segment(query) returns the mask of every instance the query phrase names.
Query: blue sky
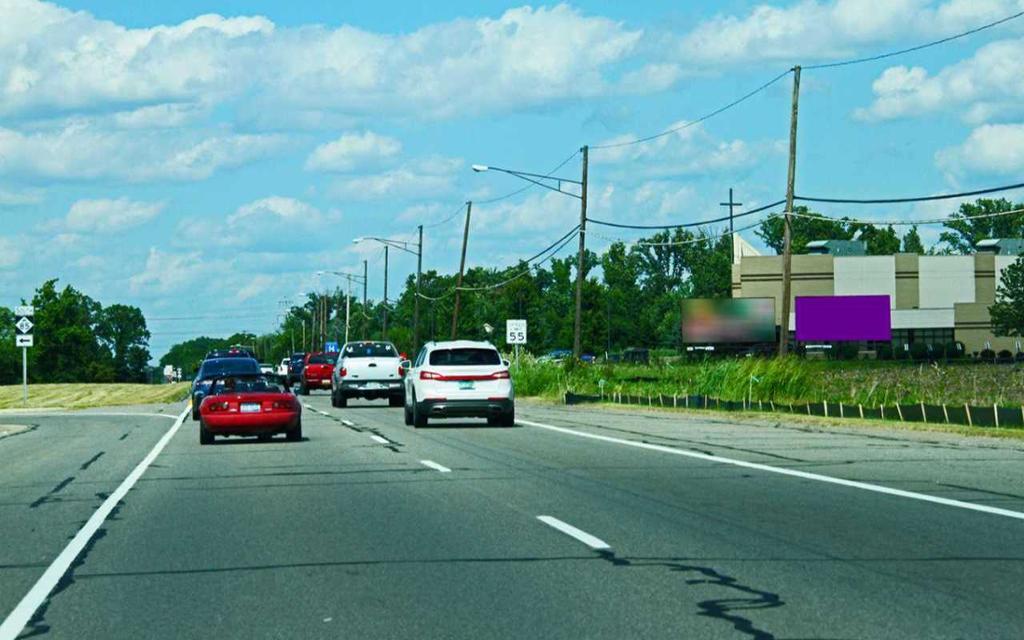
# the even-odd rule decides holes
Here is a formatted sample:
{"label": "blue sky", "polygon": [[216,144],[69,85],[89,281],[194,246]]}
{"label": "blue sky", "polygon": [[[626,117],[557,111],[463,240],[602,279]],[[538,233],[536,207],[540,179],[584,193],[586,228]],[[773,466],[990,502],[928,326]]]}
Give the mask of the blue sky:
{"label": "blue sky", "polygon": [[[522,186],[507,175],[472,173],[474,162],[546,172],[580,147],[654,133],[686,122],[741,95],[796,63],[808,65],[905,47],[965,30],[1022,10],[1020,0],[856,0],[785,2],[585,2],[528,5],[500,2],[288,2],[224,0],[160,2],[0,0],[0,207],[7,223],[0,239],[0,303],[14,305],[47,278],[58,277],[106,303],[137,303],[151,320],[153,354],[193,335],[270,330],[282,300],[339,282],[315,276],[317,269],[356,270],[369,259],[372,297],[381,297],[380,250],[351,240],[369,234],[409,239],[417,226],[448,218],[466,199],[485,200]],[[1024,52],[1023,19],[940,47],[870,64],[803,73],[797,191],[806,195],[915,195],[1017,182],[1024,165]],[[656,142],[591,153],[591,214],[596,218],[638,223],[698,221],[717,217],[729,187],[749,207],[783,197],[791,86],[787,78],[733,110]],[[493,267],[532,254],[575,224],[576,200],[536,189],[475,209],[468,263]],[[446,270],[457,268],[460,218],[427,230],[424,267]],[[945,215],[951,204],[822,211],[879,219]],[[393,260],[394,283],[414,269],[414,260],[399,254]],[[595,229],[592,247],[637,235]],[[578,176],[576,157],[560,173]]]}

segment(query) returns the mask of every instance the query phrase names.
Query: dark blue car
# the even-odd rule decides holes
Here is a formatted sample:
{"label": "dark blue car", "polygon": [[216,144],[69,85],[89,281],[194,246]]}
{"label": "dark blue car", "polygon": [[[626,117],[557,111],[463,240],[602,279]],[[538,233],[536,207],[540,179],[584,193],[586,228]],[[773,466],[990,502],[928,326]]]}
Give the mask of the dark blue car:
{"label": "dark blue car", "polygon": [[234,357],[206,359],[202,364],[192,384],[191,392],[192,402],[192,414],[193,420],[199,420],[199,407],[210,388],[214,379],[237,375],[257,375],[261,373],[259,363],[254,358]]}

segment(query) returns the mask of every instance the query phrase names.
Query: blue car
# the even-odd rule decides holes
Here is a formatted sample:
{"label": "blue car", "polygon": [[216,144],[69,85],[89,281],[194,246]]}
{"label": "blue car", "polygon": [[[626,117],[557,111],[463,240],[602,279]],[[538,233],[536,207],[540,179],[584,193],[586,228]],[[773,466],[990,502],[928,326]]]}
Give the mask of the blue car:
{"label": "blue car", "polygon": [[199,421],[199,408],[203,399],[209,391],[214,379],[238,375],[261,375],[259,363],[254,358],[234,357],[226,358],[213,358],[205,360],[202,364],[191,386],[192,410],[192,416],[193,420]]}

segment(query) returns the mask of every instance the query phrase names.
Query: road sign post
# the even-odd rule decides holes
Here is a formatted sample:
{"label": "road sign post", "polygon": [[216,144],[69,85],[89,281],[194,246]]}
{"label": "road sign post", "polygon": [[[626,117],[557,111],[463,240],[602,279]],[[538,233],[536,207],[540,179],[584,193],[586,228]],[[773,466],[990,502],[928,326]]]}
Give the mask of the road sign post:
{"label": "road sign post", "polygon": [[15,307],[14,313],[15,317],[15,337],[16,347],[21,347],[23,355],[22,359],[23,369],[23,403],[27,404],[28,396],[27,373],[27,350],[34,345],[34,338],[31,332],[34,326],[32,319],[34,315],[34,307],[23,305]]}
{"label": "road sign post", "polygon": [[519,366],[519,346],[527,344],[527,321],[524,319],[508,319],[506,322],[506,344],[514,346],[515,358],[515,362],[517,369]]}

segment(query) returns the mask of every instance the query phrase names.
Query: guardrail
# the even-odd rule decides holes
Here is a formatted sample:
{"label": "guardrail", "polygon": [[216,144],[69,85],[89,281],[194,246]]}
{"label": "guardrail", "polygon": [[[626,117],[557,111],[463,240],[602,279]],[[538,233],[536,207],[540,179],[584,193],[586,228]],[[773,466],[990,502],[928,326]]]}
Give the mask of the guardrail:
{"label": "guardrail", "polygon": [[768,401],[728,401],[705,395],[628,394],[614,393],[599,395],[586,395],[567,392],[563,398],[566,405],[603,402],[627,405],[683,409],[698,409],[732,411],[780,412],[832,418],[854,418],[998,428],[1024,428],[1024,406],[974,406],[967,404],[950,404],[936,405],[921,403],[868,406],[857,404],[821,402],[813,403],[779,403]]}

